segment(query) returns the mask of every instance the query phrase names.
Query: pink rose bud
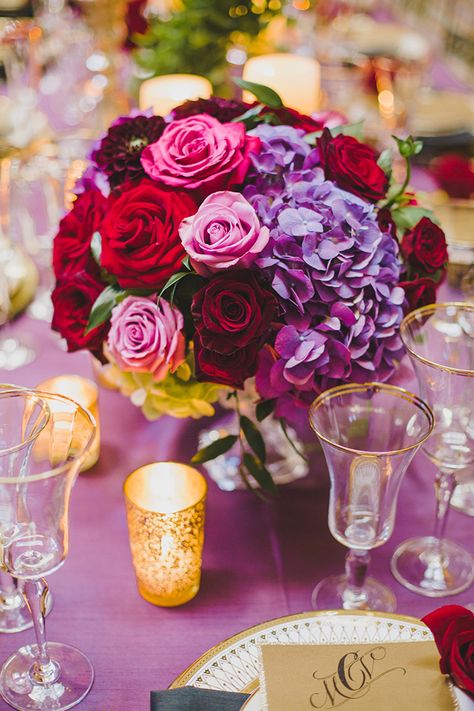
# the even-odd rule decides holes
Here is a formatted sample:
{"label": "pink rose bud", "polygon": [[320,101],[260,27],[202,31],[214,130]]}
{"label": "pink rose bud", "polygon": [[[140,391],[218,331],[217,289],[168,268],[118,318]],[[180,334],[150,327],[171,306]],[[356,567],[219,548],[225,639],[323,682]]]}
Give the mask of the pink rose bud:
{"label": "pink rose bud", "polygon": [[158,302],[148,297],[128,296],[112,310],[111,325],[107,343],[109,354],[120,368],[126,371],[151,373],[156,381],[163,380],[170,371],[174,372],[185,359],[185,340],[182,331],[184,320],[181,312],[162,298]]}
{"label": "pink rose bud", "polygon": [[269,240],[269,229],[261,225],[253,207],[241,194],[228,191],[221,191],[212,194],[204,200],[196,214],[182,221],[179,230],[180,237],[185,250],[189,254],[193,266],[200,275],[207,276],[218,270],[232,268],[248,268],[261,253]]}

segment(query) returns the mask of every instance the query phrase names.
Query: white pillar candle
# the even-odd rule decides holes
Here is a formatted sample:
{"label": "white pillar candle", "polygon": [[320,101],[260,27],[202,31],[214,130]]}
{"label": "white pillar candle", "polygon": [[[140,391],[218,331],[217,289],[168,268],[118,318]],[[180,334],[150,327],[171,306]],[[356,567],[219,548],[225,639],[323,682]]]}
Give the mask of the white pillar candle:
{"label": "white pillar candle", "polygon": [[172,109],[186,101],[201,98],[208,99],[212,93],[212,84],[205,78],[197,75],[187,74],[172,74],[159,76],[146,80],[141,84],[139,94],[139,105],[142,110],[152,107],[156,115],[166,116]]}
{"label": "white pillar candle", "polygon": [[[277,92],[286,106],[306,114],[310,114],[318,110],[320,101],[320,64],[313,58],[290,54],[281,53],[257,56],[248,60],[244,66],[243,75],[244,80],[268,86]],[[254,101],[254,96],[250,92],[244,91],[244,101]]]}

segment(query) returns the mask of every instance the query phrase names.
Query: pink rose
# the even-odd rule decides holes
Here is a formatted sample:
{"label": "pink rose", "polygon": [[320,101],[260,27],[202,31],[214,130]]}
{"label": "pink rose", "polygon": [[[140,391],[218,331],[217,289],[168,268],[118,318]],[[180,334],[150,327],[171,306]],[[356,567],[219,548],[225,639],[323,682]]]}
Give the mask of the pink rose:
{"label": "pink rose", "polygon": [[203,201],[196,214],[183,220],[179,229],[180,237],[185,250],[190,255],[193,266],[201,276],[209,276],[212,272],[233,267],[247,268],[259,255],[269,241],[269,229],[261,225],[254,209],[246,199],[239,193],[227,191],[222,191],[211,194]]}
{"label": "pink rose", "polygon": [[223,188],[242,183],[250,166],[249,152],[258,153],[261,141],[256,137],[247,136],[244,123],[222,123],[212,116],[205,114],[200,114],[173,121],[165,130],[158,140],[144,149],[141,160],[145,172],[152,178],[168,185],[195,189],[204,185],[207,193]]}
{"label": "pink rose", "polygon": [[112,310],[110,331],[108,337],[108,353],[121,369],[126,371],[151,373],[156,381],[164,380],[169,371],[174,372],[185,359],[185,340],[182,331],[184,320],[182,314],[162,298],[158,302],[146,297],[128,296]]}

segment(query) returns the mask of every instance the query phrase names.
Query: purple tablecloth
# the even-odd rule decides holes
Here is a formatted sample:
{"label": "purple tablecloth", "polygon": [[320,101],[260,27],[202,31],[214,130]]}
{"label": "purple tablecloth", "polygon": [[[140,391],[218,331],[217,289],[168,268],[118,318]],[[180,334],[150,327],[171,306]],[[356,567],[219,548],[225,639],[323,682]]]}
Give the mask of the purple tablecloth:
{"label": "purple tablecloth", "polygon": [[[146,423],[139,410],[117,393],[101,391],[102,454],[99,464],[90,472],[80,476],[72,497],[70,524],[70,552],[63,568],[49,580],[56,604],[48,620],[48,639],[71,643],[81,648],[92,660],[96,673],[95,687],[80,707],[86,711],[146,711],[149,707],[149,690],[166,687],[186,666],[213,645],[236,632],[270,618],[308,610],[312,588],[321,577],[342,571],[345,551],[330,535],[327,525],[328,476],[322,457],[314,457],[310,477],[282,488],[276,502],[264,503],[247,492],[223,493],[210,482],[202,586],[199,595],[189,605],[173,609],[161,609],[143,601],[137,593],[128,544],[126,520],[122,496],[122,484],[129,472],[146,463],[176,458],[184,462],[195,449],[199,424],[165,418],[156,423]],[[443,602],[418,596],[396,584],[389,571],[389,560],[398,543],[408,537],[431,532],[434,511],[433,468],[420,452],[409,470],[401,489],[395,533],[387,544],[373,553],[372,574],[391,586],[397,596],[399,613],[421,616]],[[30,335],[39,353],[34,364],[10,374],[0,373],[0,379],[31,387],[54,375],[73,372],[91,376],[90,364],[86,354],[67,355],[46,325],[23,318],[13,328]],[[452,511],[448,532],[453,539],[472,549],[473,519]],[[0,658],[4,658],[19,646],[32,640],[32,631],[0,637]],[[473,589],[448,600],[461,604],[474,602]],[[10,708],[0,701],[0,710]]]}

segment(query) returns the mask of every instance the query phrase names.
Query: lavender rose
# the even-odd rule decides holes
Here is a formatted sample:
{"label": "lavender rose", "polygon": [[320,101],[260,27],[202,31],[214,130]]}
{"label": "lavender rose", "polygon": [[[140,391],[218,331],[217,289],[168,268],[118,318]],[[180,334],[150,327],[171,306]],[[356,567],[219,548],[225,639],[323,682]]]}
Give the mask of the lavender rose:
{"label": "lavender rose", "polygon": [[248,268],[269,241],[269,228],[261,226],[255,210],[241,194],[228,191],[221,191],[212,194],[204,200],[196,214],[183,220],[179,229],[180,237],[185,250],[190,256],[193,266],[200,275],[207,276],[216,271],[233,267]]}
{"label": "lavender rose", "polygon": [[107,353],[120,368],[126,371],[151,373],[156,381],[164,380],[169,371],[174,372],[185,359],[185,340],[182,331],[184,321],[181,312],[161,298],[158,303],[149,298],[133,296],[129,296],[113,309],[111,320],[111,328],[108,336]]}
{"label": "lavender rose", "polygon": [[260,142],[259,138],[248,136],[243,123],[222,123],[212,116],[201,114],[174,121],[166,127],[162,135],[156,142],[146,147],[142,154],[141,160],[144,170],[150,177],[167,185],[195,189],[205,185],[207,193],[242,183],[250,166],[249,152],[258,153]]}

